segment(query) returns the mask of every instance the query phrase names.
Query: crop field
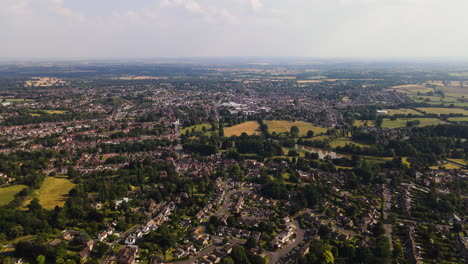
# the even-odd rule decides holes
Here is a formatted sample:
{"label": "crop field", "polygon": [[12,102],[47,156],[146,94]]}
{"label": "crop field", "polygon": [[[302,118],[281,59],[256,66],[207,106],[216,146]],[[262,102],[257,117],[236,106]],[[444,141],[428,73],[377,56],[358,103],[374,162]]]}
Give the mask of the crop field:
{"label": "crop field", "polygon": [[459,114],[468,115],[468,110],[463,109],[459,108],[416,108],[421,111],[432,114]]}
{"label": "crop field", "polygon": [[395,120],[385,119],[384,120],[382,126],[382,128],[396,128],[405,127],[407,122],[410,121],[419,120],[420,122],[421,123],[417,126],[421,126],[420,127],[432,125],[444,124],[447,123],[443,121],[435,118],[399,118]]}
{"label": "crop field", "polygon": [[226,127],[224,130],[224,135],[228,137],[233,136],[239,136],[243,133],[245,133],[249,135],[256,135],[261,133],[260,128],[260,126],[257,121],[249,121],[230,127]]}
{"label": "crop field", "polygon": [[329,143],[332,148],[340,147],[344,147],[347,144],[353,144],[362,148],[364,147],[368,147],[371,146],[364,143],[361,143],[350,138],[342,137],[343,138],[339,138]]}
{"label": "crop field", "polygon": [[419,115],[423,114],[419,112],[412,109],[408,109],[402,108],[400,109],[384,109],[384,111],[387,111],[389,116],[397,115],[399,114],[404,115],[411,114],[415,115]]}
{"label": "crop field", "polygon": [[264,123],[268,125],[269,132],[272,133],[274,132],[279,133],[283,133],[290,132],[291,127],[296,125],[299,129],[299,135],[301,136],[305,136],[309,130],[313,131],[315,135],[321,134],[327,132],[327,129],[322,127],[316,126],[310,123],[299,121],[294,122],[282,120],[273,120],[269,121],[264,121]]}
{"label": "crop field", "polygon": [[66,196],[70,190],[74,188],[75,184],[71,182],[71,181],[64,177],[47,177],[42,185],[40,189],[34,192],[33,197],[25,201],[25,205],[29,204],[32,198],[38,198],[41,205],[46,209],[53,209],[57,206],[63,206],[66,200]]}
{"label": "crop field", "polygon": [[13,185],[9,186],[0,188],[0,207],[9,203],[14,199],[14,195],[21,191],[22,189],[28,187],[24,185]]}

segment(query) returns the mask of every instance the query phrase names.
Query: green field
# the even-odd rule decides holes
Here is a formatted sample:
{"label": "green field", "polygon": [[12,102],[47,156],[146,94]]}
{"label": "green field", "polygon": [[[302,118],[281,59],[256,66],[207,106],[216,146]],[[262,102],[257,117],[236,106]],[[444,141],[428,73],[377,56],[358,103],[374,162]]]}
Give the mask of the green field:
{"label": "green field", "polygon": [[447,160],[451,161],[455,163],[463,165],[468,166],[468,160],[464,159],[456,159],[448,158]]}
{"label": "green field", "polygon": [[48,114],[64,114],[68,111],[62,110],[39,110],[42,111]]}
{"label": "green field", "polygon": [[444,124],[447,123],[443,121],[435,118],[399,118],[395,120],[385,119],[384,120],[382,124],[382,128],[395,128],[406,127],[406,123],[409,121],[419,120],[420,122],[419,127],[427,126],[432,125]]}
{"label": "green field", "polygon": [[450,76],[459,77],[468,77],[468,72],[457,72],[453,73],[449,73]]}
{"label": "green field", "polygon": [[463,109],[459,108],[417,108],[418,110],[426,113],[435,114],[459,114],[468,115],[468,110]]}
{"label": "green field", "polygon": [[371,127],[375,127],[375,121],[373,120],[355,120],[353,124],[355,126],[359,127],[364,126]]}
{"label": "green field", "polygon": [[292,126],[297,126],[299,129],[299,135],[301,136],[305,136],[309,130],[313,131],[315,135],[321,134],[327,132],[327,129],[322,127],[316,126],[310,123],[299,121],[294,122],[282,120],[269,120],[263,122],[268,125],[268,129],[270,133],[276,132],[277,133],[283,133],[290,132],[290,130]]}
{"label": "green field", "polygon": [[41,205],[46,209],[53,209],[57,206],[63,206],[66,200],[66,196],[71,189],[74,188],[75,184],[71,182],[71,181],[64,177],[47,177],[39,190],[36,190],[30,199],[27,199],[24,204],[26,206],[32,199],[37,197]]}
{"label": "green field", "polygon": [[188,127],[182,128],[180,129],[180,133],[181,135],[185,134],[187,130],[190,131],[194,128],[195,128],[195,131],[202,131],[202,128],[205,127],[207,131],[210,131],[211,129],[211,124],[209,123],[203,123],[201,124],[200,124]]}
{"label": "green field", "polygon": [[228,127],[224,128],[224,135],[228,137],[233,136],[239,136],[243,133],[245,133],[249,135],[253,135],[260,134],[261,132],[259,123],[256,121],[249,121],[230,127]]}
{"label": "green field", "polygon": [[398,114],[405,115],[409,114],[418,115],[422,115],[421,113],[412,109],[408,109],[403,108],[399,109],[384,109],[384,111],[387,111],[389,116],[397,115]]}
{"label": "green field", "polygon": [[0,207],[9,203],[14,199],[14,195],[21,191],[23,189],[27,187],[28,186],[22,185],[10,185],[12,186],[4,187],[0,188]]}
{"label": "green field", "polygon": [[468,117],[452,117],[448,118],[449,121],[456,122],[468,122]]}
{"label": "green field", "polygon": [[331,142],[330,141],[330,146],[333,148],[339,147],[337,146],[343,147],[347,144],[353,144],[362,148],[365,147],[369,147],[371,146],[366,144],[360,143],[350,138],[341,137],[343,138],[339,138]]}

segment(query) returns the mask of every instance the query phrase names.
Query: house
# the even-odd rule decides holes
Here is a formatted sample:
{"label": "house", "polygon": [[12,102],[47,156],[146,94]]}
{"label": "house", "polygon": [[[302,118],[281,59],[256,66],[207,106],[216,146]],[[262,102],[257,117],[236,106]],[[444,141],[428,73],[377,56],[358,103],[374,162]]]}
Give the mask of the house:
{"label": "house", "polygon": [[138,252],[138,247],[136,246],[126,246],[119,250],[119,251],[116,256],[118,264],[135,264]]}
{"label": "house", "polygon": [[81,231],[71,230],[65,230],[61,232],[60,238],[68,241],[69,241],[73,240],[75,236],[76,236],[81,233],[79,232]]}
{"label": "house", "polygon": [[134,236],[128,236],[125,241],[124,243],[127,245],[134,245],[136,242],[136,237]]}
{"label": "house", "polygon": [[173,256],[176,258],[181,258],[189,255],[190,253],[187,252],[180,248],[178,248],[173,252]]}

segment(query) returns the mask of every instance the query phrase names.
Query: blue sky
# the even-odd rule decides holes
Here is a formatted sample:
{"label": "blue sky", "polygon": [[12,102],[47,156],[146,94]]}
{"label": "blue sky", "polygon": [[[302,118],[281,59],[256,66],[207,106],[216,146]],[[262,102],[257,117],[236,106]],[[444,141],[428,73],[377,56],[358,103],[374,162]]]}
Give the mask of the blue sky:
{"label": "blue sky", "polygon": [[49,57],[64,58],[157,57],[230,56],[298,56],[321,57],[411,57],[468,56],[468,36],[465,32],[468,25],[468,1],[464,0],[132,0],[0,0],[0,57],[43,58]]}

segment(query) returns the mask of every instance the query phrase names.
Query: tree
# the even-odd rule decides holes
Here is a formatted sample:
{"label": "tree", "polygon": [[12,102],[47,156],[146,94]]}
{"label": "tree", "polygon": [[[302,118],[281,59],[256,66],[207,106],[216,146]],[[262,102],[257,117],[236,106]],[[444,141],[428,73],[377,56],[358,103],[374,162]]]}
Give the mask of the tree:
{"label": "tree", "polygon": [[334,264],[334,258],[333,253],[329,250],[325,250],[323,253],[324,262],[327,264]]}
{"label": "tree", "polygon": [[246,241],[245,246],[245,247],[247,250],[254,249],[258,246],[257,243],[256,239],[252,237],[248,237],[250,238]]}
{"label": "tree", "polygon": [[297,137],[299,134],[299,128],[296,126],[292,126],[290,129],[290,133],[292,137]]}
{"label": "tree", "polygon": [[233,259],[235,262],[236,263],[250,264],[250,260],[248,258],[244,247],[240,245],[235,245],[231,253],[231,255]]}
{"label": "tree", "polygon": [[36,259],[36,263],[39,264],[44,264],[46,259],[44,255],[38,255]]}
{"label": "tree", "polygon": [[306,136],[308,137],[306,138],[312,138],[314,136],[314,132],[311,130],[308,131]]}
{"label": "tree", "polygon": [[230,257],[225,257],[227,258],[223,258],[221,262],[221,264],[235,264],[234,260]]}

